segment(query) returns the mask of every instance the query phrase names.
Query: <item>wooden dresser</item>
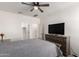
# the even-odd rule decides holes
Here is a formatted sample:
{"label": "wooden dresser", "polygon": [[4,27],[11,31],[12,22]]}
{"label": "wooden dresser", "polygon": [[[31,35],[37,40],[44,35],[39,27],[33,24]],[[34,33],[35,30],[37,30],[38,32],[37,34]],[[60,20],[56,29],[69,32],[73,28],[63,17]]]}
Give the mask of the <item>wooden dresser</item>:
{"label": "wooden dresser", "polygon": [[68,56],[70,53],[70,46],[69,39],[66,39],[68,38],[62,35],[58,35],[50,34],[45,34],[45,39],[48,41],[56,43],[61,44],[61,47],[60,48],[63,53],[64,56]]}

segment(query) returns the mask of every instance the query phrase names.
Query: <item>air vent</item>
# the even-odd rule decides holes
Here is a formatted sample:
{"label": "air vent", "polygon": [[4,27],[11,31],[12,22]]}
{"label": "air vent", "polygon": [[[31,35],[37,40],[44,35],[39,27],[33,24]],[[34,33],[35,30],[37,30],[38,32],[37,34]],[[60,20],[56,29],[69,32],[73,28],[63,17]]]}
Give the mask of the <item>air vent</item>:
{"label": "air vent", "polygon": [[32,17],[37,17],[39,15],[36,14]]}

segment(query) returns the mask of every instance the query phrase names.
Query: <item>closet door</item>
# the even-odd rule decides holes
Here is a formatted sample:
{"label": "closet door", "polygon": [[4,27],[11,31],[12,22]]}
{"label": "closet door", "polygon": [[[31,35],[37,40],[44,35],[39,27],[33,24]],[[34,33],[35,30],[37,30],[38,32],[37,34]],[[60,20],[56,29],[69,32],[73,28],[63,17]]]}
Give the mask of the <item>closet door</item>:
{"label": "closet door", "polygon": [[29,39],[29,24],[22,24],[22,27],[23,39]]}
{"label": "closet door", "polygon": [[38,39],[39,37],[39,24],[30,24],[29,30],[30,28],[30,33],[29,36],[30,34],[30,39]]}

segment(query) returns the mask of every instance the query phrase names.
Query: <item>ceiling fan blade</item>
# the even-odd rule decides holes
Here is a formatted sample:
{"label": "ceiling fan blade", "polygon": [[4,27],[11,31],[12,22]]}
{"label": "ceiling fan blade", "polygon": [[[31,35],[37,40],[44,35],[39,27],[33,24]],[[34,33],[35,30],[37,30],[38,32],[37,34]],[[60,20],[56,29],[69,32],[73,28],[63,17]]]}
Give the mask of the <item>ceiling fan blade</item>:
{"label": "ceiling fan blade", "polygon": [[46,7],[50,5],[49,4],[41,4],[38,6],[44,7],[42,6]]}
{"label": "ceiling fan blade", "polygon": [[29,4],[24,2],[21,2],[22,4],[29,5],[33,6],[33,4]]}
{"label": "ceiling fan blade", "polygon": [[39,2],[37,2],[37,5],[39,5]]}
{"label": "ceiling fan blade", "polygon": [[30,11],[32,12],[34,9],[33,7]]}
{"label": "ceiling fan blade", "polygon": [[33,4],[34,5],[36,5],[34,1]]}
{"label": "ceiling fan blade", "polygon": [[44,11],[38,7],[38,11],[39,9],[42,13]]}

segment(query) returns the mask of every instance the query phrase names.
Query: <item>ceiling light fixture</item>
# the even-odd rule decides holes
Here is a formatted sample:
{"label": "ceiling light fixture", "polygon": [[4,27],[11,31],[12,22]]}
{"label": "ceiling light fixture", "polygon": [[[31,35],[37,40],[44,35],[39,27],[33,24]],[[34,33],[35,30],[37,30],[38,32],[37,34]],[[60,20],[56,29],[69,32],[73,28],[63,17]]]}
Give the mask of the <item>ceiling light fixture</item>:
{"label": "ceiling light fixture", "polygon": [[22,2],[22,4],[28,5],[33,7],[30,11],[32,12],[34,10],[38,10],[43,13],[44,11],[39,7],[49,7],[49,4],[40,4],[40,2],[33,2],[29,4],[29,3]]}

